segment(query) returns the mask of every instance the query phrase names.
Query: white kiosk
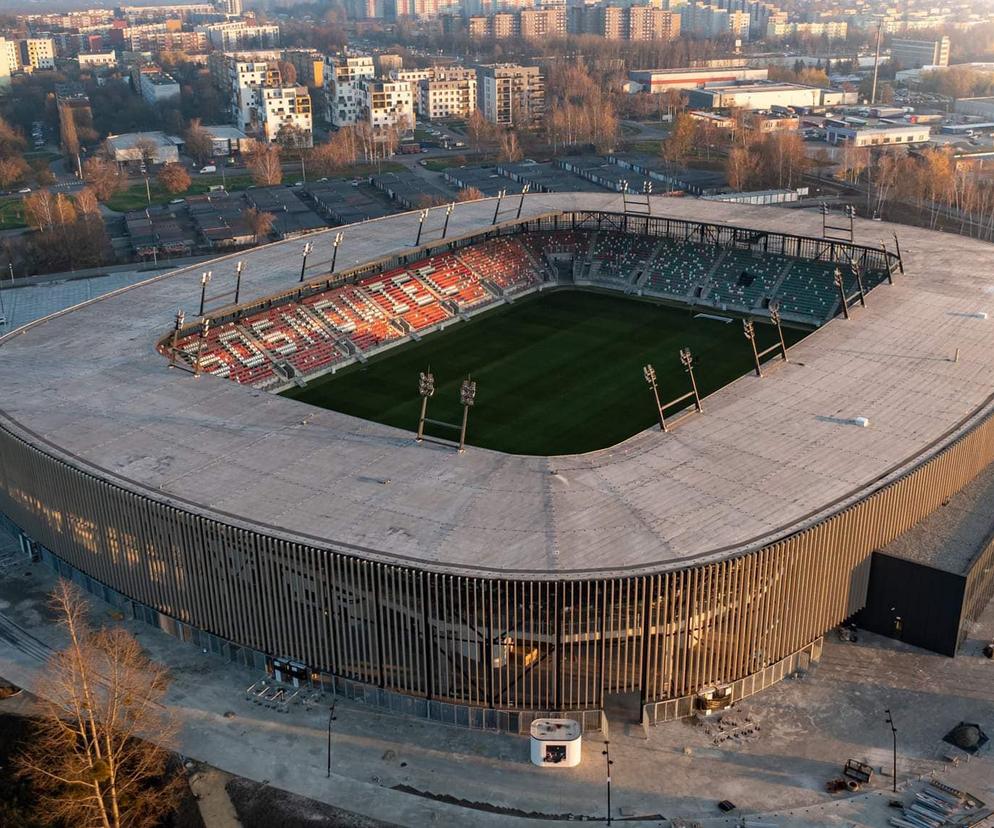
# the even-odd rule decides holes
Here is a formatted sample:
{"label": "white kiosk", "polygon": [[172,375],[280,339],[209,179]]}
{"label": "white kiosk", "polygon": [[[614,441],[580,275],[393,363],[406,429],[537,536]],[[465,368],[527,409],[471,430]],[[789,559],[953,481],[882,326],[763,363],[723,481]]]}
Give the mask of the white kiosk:
{"label": "white kiosk", "polygon": [[531,762],[540,767],[574,767],[580,764],[582,738],[579,724],[576,720],[544,718],[534,720],[530,726]]}

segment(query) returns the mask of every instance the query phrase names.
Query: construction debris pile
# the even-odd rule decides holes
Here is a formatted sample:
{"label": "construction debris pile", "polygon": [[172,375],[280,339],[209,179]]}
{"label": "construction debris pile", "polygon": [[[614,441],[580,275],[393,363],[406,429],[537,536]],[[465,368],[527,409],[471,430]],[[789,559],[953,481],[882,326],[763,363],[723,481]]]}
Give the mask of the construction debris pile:
{"label": "construction debris pile", "polygon": [[759,720],[751,713],[744,711],[729,712],[719,716],[699,716],[697,722],[715,746],[730,742],[734,743],[751,741],[758,737],[760,729]]}
{"label": "construction debris pile", "polygon": [[914,800],[911,804],[903,806],[902,815],[889,818],[889,824],[898,828],[967,828],[978,824],[994,813],[975,797],[934,780],[921,791],[915,794]]}

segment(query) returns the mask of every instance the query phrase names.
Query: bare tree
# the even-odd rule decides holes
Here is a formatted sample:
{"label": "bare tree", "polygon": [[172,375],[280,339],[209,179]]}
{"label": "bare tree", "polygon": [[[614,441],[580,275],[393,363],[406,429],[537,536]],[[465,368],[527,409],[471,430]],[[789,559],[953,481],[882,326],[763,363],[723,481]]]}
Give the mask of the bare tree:
{"label": "bare tree", "polygon": [[184,137],[186,150],[199,164],[206,164],[213,156],[213,139],[211,135],[201,124],[200,119],[196,118],[191,120]]}
{"label": "bare tree", "polygon": [[163,166],[158,174],[157,179],[159,183],[165,190],[171,194],[176,194],[187,191],[191,185],[191,179],[190,175],[182,165],[175,163],[168,163]]}
{"label": "bare tree", "polygon": [[459,202],[468,202],[482,199],[486,197],[480,189],[472,186],[469,186],[462,189],[458,192],[456,200]]}
{"label": "bare tree", "polygon": [[661,144],[661,156],[668,162],[674,164],[681,164],[690,151],[693,145],[695,130],[694,119],[688,114],[681,112],[675,116],[670,134]]}
{"label": "bare tree", "polygon": [[[54,821],[111,828],[150,828],[174,807],[179,795],[179,778],[169,768],[169,755],[161,745],[169,745],[176,729],[161,702],[168,683],[165,668],[147,658],[137,640],[122,628],[93,630],[87,619],[88,605],[79,588],[63,579],[52,593],[52,605],[70,642],[67,647],[53,655],[39,685],[38,696],[44,712],[39,721],[37,736],[18,759],[19,771],[43,793],[42,812]],[[157,744],[143,740],[154,736]]]}
{"label": "bare tree", "polygon": [[83,177],[85,182],[91,186],[100,202],[107,202],[114,194],[120,190],[123,184],[123,179],[117,166],[114,162],[91,156],[83,165]]}
{"label": "bare tree", "polygon": [[56,221],[55,200],[51,192],[47,190],[40,190],[25,196],[24,201],[25,216],[28,224],[38,230],[53,227]]}
{"label": "bare tree", "polygon": [[481,152],[484,146],[492,140],[492,126],[486,119],[482,112],[478,109],[474,109],[467,118],[466,127],[467,135],[471,144],[476,152]]}
{"label": "bare tree", "polygon": [[93,189],[89,187],[85,187],[76,193],[74,197],[78,213],[82,216],[99,216],[100,212],[99,201]]}
{"label": "bare tree", "polygon": [[134,142],[133,149],[137,151],[141,162],[148,170],[152,165],[157,156],[158,148],[153,140],[146,138],[139,138]]}
{"label": "bare tree", "polygon": [[250,173],[255,184],[263,186],[274,186],[281,183],[283,176],[280,149],[278,145],[254,141],[243,154]]}
{"label": "bare tree", "polygon": [[272,230],[275,220],[273,214],[252,207],[247,210],[245,214],[245,218],[257,244],[261,243],[261,240],[268,238]]}
{"label": "bare tree", "polygon": [[80,150],[80,144],[76,127],[74,110],[66,104],[62,104],[58,107],[61,142],[64,151],[68,156],[73,157],[77,156]]}
{"label": "bare tree", "polygon": [[18,155],[13,155],[0,158],[0,188],[7,189],[17,182],[22,181],[29,171],[29,167],[22,157]]}
{"label": "bare tree", "polygon": [[500,136],[499,160],[507,162],[513,162],[520,161],[523,156],[518,137],[516,131],[508,129],[502,132]]}

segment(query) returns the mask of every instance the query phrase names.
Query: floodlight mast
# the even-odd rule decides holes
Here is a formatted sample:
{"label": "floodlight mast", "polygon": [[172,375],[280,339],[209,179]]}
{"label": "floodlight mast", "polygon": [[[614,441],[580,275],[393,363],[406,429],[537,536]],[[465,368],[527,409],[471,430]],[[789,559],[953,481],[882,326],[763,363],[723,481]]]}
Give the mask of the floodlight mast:
{"label": "floodlight mast", "polygon": [[344,232],[337,232],[333,242],[333,255],[331,264],[330,273],[334,273],[337,259],[338,250],[344,238]]}
{"label": "floodlight mast", "polygon": [[209,317],[202,318],[200,335],[194,369],[194,376],[199,377],[201,370],[201,360],[205,342],[210,330],[211,325],[211,321]]}
{"label": "floodlight mast", "polygon": [[304,247],[302,253],[302,262],[299,280],[301,284],[304,280],[308,257],[312,249],[312,242],[307,242]]}
{"label": "floodlight mast", "polygon": [[185,310],[179,309],[175,316],[174,329],[172,339],[170,354],[170,365],[174,365],[176,360],[176,352],[178,345],[179,336],[185,322]]}
{"label": "floodlight mast", "polygon": [[244,265],[244,261],[239,260],[236,266],[236,284],[234,302],[235,306],[239,303],[241,282]]}
{"label": "floodlight mast", "polygon": [[842,273],[840,269],[836,267],[833,275],[834,283],[838,291],[843,312],[845,319],[849,319],[850,315],[845,293],[844,282]]}
{"label": "floodlight mast", "polygon": [[659,419],[660,430],[664,432],[667,431],[663,409],[659,395],[656,372],[652,364],[647,364],[643,366],[643,374],[646,381],[653,393]]}
{"label": "floodlight mast", "polygon": [[212,271],[206,271],[202,273],[201,282],[201,289],[200,306],[198,316],[203,316],[206,297],[207,286],[211,280],[212,276]]}
{"label": "floodlight mast", "polygon": [[787,348],[783,334],[781,314],[779,302],[770,302],[769,308],[771,320],[776,327],[779,339],[782,359],[784,362],[788,362]]}
{"label": "floodlight mast", "polygon": [[477,384],[469,376],[463,382],[460,389],[460,402],[464,408],[460,436],[459,453],[464,452],[469,410],[475,403]]}
{"label": "floodlight mast", "polygon": [[420,246],[421,239],[423,231],[424,224],[429,214],[429,208],[425,208],[420,211],[418,230],[415,243],[415,247]]}
{"label": "floodlight mast", "polygon": [[419,373],[419,394],[422,398],[421,411],[419,420],[416,440],[420,443],[424,438],[424,427],[426,419],[428,399],[435,394],[435,379],[432,373],[429,365],[427,371]]}
{"label": "floodlight mast", "polygon": [[442,237],[443,239],[446,238],[450,217],[453,211],[455,206],[455,202],[451,202],[447,207],[446,210],[443,228]]}
{"label": "floodlight mast", "polygon": [[755,330],[754,321],[743,319],[743,331],[745,338],[749,341],[754,358],[756,376],[762,378],[763,376],[759,355],[756,345],[755,338]]}
{"label": "floodlight mast", "polygon": [[689,347],[685,346],[680,349],[680,360],[691,381],[692,392],[695,400],[695,406],[698,413],[702,413],[703,410],[694,372],[694,357]]}

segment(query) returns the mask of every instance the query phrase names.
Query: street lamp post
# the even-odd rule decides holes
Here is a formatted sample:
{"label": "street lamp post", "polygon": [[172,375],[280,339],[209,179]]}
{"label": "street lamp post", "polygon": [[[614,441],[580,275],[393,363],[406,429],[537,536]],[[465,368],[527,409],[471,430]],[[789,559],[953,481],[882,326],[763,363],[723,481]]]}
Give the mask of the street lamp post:
{"label": "street lamp post", "polygon": [[327,778],[330,778],[331,774],[331,742],[332,724],[337,718],[335,715],[335,711],[337,700],[331,704],[329,711],[329,716],[327,730]]}
{"label": "street lamp post", "polygon": [[149,177],[146,175],[144,179],[146,186],[147,202],[149,206],[151,203],[150,188]]}
{"label": "street lamp post", "polygon": [[894,724],[890,708],[885,710],[886,717],[886,722],[891,728],[893,743],[893,758],[892,775],[893,785],[892,789],[895,794],[897,791],[897,730]]}
{"label": "street lamp post", "polygon": [[607,824],[609,827],[612,823],[611,788],[612,776],[611,767],[614,763],[610,758],[609,746],[610,742],[606,739],[605,744],[605,748],[602,753],[606,760],[606,781],[607,803]]}

